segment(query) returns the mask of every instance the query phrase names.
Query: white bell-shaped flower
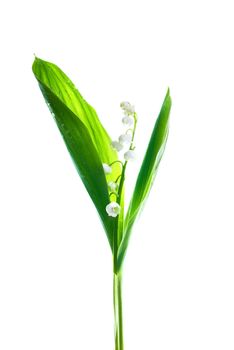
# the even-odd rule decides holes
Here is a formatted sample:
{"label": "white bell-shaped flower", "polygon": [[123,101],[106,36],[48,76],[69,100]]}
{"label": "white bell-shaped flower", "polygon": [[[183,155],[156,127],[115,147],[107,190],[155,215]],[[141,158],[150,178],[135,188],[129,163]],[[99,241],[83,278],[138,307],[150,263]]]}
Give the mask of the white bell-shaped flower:
{"label": "white bell-shaped flower", "polygon": [[119,136],[119,142],[122,144],[130,144],[132,140],[132,135],[127,133],[125,134],[123,134]]}
{"label": "white bell-shaped flower", "polygon": [[114,149],[118,152],[122,150],[123,148],[123,146],[120,142],[116,141],[112,141],[112,143],[111,144]]}
{"label": "white bell-shaped flower", "polygon": [[115,202],[110,202],[106,207],[106,211],[108,215],[109,216],[113,217],[117,217],[119,215],[121,208],[119,204]]}
{"label": "white bell-shaped flower", "polygon": [[134,150],[128,150],[128,151],[124,153],[124,158],[126,161],[130,161],[128,160],[132,161],[136,159],[136,155]]}
{"label": "white bell-shaped flower", "polygon": [[134,120],[131,116],[125,115],[122,119],[122,123],[125,125],[130,127],[131,126],[134,124]]}
{"label": "white bell-shaped flower", "polygon": [[103,162],[103,167],[105,174],[110,174],[112,171],[112,169],[108,164],[104,163]]}
{"label": "white bell-shaped flower", "polygon": [[124,110],[129,114],[134,114],[135,112],[135,107],[132,105],[131,105],[126,109]]}
{"label": "white bell-shaped flower", "polygon": [[126,101],[124,101],[120,103],[120,107],[124,110],[130,107],[130,103]]}
{"label": "white bell-shaped flower", "polygon": [[116,182],[110,181],[109,183],[108,181],[108,186],[111,192],[116,192],[118,188],[118,184]]}
{"label": "white bell-shaped flower", "polygon": [[135,107],[128,102],[125,101],[121,103],[120,106],[124,111],[127,115],[131,115],[135,113]]}

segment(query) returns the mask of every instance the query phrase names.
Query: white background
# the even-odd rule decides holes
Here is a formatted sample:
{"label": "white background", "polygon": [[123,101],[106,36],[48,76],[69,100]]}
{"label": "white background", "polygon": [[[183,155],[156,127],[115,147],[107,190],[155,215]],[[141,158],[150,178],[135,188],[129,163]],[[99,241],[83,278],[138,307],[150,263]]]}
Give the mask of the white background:
{"label": "white background", "polygon": [[101,120],[114,139],[121,133],[121,114],[119,103],[126,99],[135,104],[139,118],[136,141],[139,160],[128,168],[128,186],[132,187],[155,120],[168,86],[170,86],[173,104],[168,145],[154,187],[143,214],[135,228],[124,267],[124,317],[126,350],[198,350],[234,350],[234,227],[233,214],[234,188],[233,183],[234,115],[233,98],[234,64],[233,39],[234,27],[232,1],[181,1],[163,0],[155,1],[105,0],[29,1],[23,0],[2,2],[0,26],[1,39],[0,74],[1,117],[0,140],[1,163],[0,182],[1,219],[0,248],[0,350],[70,350],[113,349],[112,281],[111,254],[99,220],[68,155],[67,151],[43,100],[31,70],[34,53],[39,57],[57,64],[72,78],[85,98],[96,108]]}

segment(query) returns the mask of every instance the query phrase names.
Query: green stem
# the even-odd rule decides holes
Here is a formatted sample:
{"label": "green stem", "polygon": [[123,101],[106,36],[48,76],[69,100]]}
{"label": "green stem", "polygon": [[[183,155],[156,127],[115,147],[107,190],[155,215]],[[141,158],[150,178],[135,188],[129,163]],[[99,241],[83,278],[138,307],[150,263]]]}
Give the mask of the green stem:
{"label": "green stem", "polygon": [[[118,249],[122,239],[122,236],[118,238],[118,230],[119,232],[118,223],[118,218],[115,225],[113,244],[113,290],[114,312],[115,336],[115,350],[124,350],[123,327],[122,301],[122,274],[121,270],[118,270],[117,260],[118,254]],[[122,171],[120,177],[119,187],[117,197],[117,203],[121,205],[121,198],[124,184],[126,167],[127,165],[127,161],[125,161],[124,164],[121,161],[122,167]],[[137,120],[137,115],[138,114],[134,113],[134,127],[132,133],[132,142],[134,141],[135,132],[136,128]],[[132,150],[133,148],[132,144],[131,144],[129,149]],[[116,183],[119,178],[118,176]],[[115,163],[113,162],[111,165]],[[123,234],[123,232],[120,233]]]}
{"label": "green stem", "polygon": [[116,160],[114,161],[108,165],[111,166],[116,163],[120,163],[123,168],[123,164],[122,161],[118,160]]}
{"label": "green stem", "polygon": [[[135,134],[137,122],[137,115],[135,112],[133,118],[134,116],[134,125],[132,137],[132,143],[134,140]],[[130,149],[133,149],[133,147],[131,143]]]}
{"label": "green stem", "polygon": [[124,350],[123,329],[123,325],[122,304],[122,276],[120,271],[117,275],[114,272],[113,285],[114,305],[114,309],[115,329],[115,350]]}

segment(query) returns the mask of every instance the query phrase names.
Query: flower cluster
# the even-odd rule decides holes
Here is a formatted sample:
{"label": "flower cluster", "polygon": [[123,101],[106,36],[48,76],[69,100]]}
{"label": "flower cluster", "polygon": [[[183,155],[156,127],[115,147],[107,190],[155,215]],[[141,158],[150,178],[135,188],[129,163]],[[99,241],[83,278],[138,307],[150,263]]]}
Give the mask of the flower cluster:
{"label": "flower cluster", "polygon": [[108,182],[109,195],[110,197],[114,194],[116,201],[111,201],[106,207],[106,211],[109,216],[115,217],[119,215],[121,210],[119,203],[117,203],[117,199],[122,195],[119,192],[119,183],[118,183],[123,175],[123,171],[125,170],[125,166],[127,162],[135,159],[135,154],[133,142],[135,132],[136,124],[136,114],[134,106],[127,102],[122,102],[120,105],[124,113],[122,120],[123,126],[128,127],[123,134],[120,135],[117,140],[111,142],[111,146],[118,152],[120,152],[126,148],[127,148],[123,156],[125,163],[120,161],[116,161],[110,164],[103,163],[103,168],[106,175],[109,175],[112,171],[112,165],[117,162],[120,162],[122,166],[122,174],[117,178],[115,182],[114,181]]}
{"label": "flower cluster", "polygon": [[118,141],[112,141],[112,147],[118,152],[122,151],[125,147],[129,147],[128,151],[124,153],[124,157],[125,161],[134,160],[135,158],[135,154],[132,146],[133,136],[133,132],[135,128],[136,115],[134,106],[132,105],[128,102],[122,102],[120,105],[124,113],[124,117],[122,119],[122,123],[129,128],[124,133],[119,136]]}

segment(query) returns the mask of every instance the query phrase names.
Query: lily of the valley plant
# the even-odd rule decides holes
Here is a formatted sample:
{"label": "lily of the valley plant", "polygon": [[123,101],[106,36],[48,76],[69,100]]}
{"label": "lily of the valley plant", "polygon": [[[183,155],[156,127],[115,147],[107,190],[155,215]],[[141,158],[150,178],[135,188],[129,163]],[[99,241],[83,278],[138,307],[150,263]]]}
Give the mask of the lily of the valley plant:
{"label": "lily of the valley plant", "polygon": [[124,204],[124,190],[127,164],[135,159],[135,143],[134,139],[137,123],[137,114],[133,105],[128,102],[122,102],[120,106],[123,112],[122,116],[123,132],[117,140],[111,140],[109,136],[99,120],[95,110],[83,98],[68,77],[54,64],[35,58],[33,65],[33,71],[46,102],[55,120],[79,174],[96,208],[108,239],[113,258],[114,317],[115,333],[115,350],[124,350],[122,308],[122,268],[133,226],[138,215],[142,208],[151,188],[167,141],[169,117],[171,106],[171,98],[168,90],[152,133],[136,182],[130,203],[126,211]]}

